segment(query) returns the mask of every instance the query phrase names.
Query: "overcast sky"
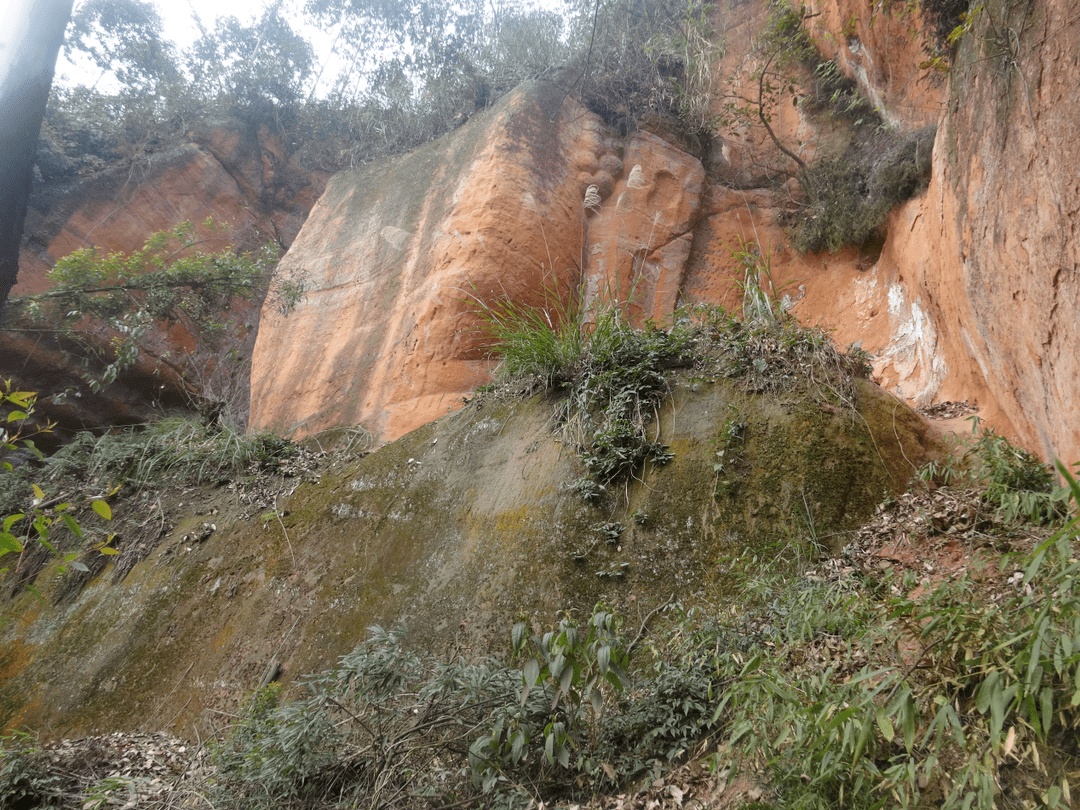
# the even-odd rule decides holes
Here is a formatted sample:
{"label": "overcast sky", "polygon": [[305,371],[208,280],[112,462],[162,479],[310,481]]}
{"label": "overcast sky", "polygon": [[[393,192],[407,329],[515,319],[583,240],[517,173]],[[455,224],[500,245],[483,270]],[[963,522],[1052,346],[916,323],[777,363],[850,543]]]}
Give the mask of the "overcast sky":
{"label": "overcast sky", "polygon": [[[195,21],[196,15],[206,31],[213,31],[217,18],[234,16],[244,23],[250,23],[261,15],[264,8],[276,0],[149,0],[157,9],[164,25],[164,38],[173,42],[180,51],[190,46],[199,37],[199,28]],[[282,10],[294,29],[313,45],[316,74],[320,74],[319,85],[313,90],[317,96],[332,86],[338,74],[345,66],[340,59],[332,55],[336,29],[324,31],[304,23],[303,8],[307,0],[282,0]],[[80,84],[91,86],[102,92],[117,92],[118,88],[110,75],[99,77],[100,71],[86,60],[81,64],[73,64],[62,50],[56,66],[56,78],[60,83],[69,85]],[[562,8],[561,0],[502,0],[496,4],[502,7],[540,7],[554,10]],[[451,2],[451,0],[430,0],[430,2]],[[83,0],[76,0],[76,10]]]}
{"label": "overcast sky", "polygon": [[[218,16],[234,16],[246,24],[259,15],[266,4],[263,0],[152,0],[163,20],[165,38],[175,43],[178,48],[183,49],[191,45],[200,34],[195,21],[196,13],[206,30],[213,30]],[[285,14],[314,47],[317,61],[323,59],[331,46],[332,37],[312,28],[303,26],[301,10],[305,0],[284,0],[283,7]],[[70,63],[62,53],[57,65],[57,78],[66,83],[93,84],[96,78],[96,71]]]}

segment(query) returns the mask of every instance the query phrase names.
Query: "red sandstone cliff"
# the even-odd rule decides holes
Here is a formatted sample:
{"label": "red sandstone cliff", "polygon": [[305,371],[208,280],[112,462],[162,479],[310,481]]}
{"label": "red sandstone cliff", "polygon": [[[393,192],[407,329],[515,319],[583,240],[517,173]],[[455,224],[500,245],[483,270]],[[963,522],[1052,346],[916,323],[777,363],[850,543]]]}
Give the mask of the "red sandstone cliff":
{"label": "red sandstone cliff", "polygon": [[[27,215],[16,295],[38,292],[47,288],[46,273],[58,259],[86,246],[109,252],[130,252],[141,248],[152,233],[171,229],[183,221],[200,222],[210,218],[229,228],[216,234],[204,233],[206,250],[252,249],[272,240],[286,250],[325,184],[327,173],[304,169],[265,126],[255,132],[235,121],[225,120],[196,126],[179,143],[105,166],[100,171],[38,184]],[[195,362],[203,376],[211,373],[219,359],[213,356],[189,358],[195,346],[184,329],[174,329],[151,337],[143,363],[100,394],[91,393],[70,370],[77,360],[34,336],[8,330],[0,334],[0,377],[15,379],[21,387],[41,392],[40,410],[67,425],[93,425],[142,420],[152,414],[152,406],[177,398],[176,381],[168,366],[157,363],[151,355]],[[232,313],[238,329],[230,347],[249,357],[258,324],[258,309],[245,305]],[[73,385],[81,394],[54,408],[46,398]],[[246,375],[228,395],[246,401]],[[232,403],[242,415],[243,402]]]}
{"label": "red sandstone cliff", "polygon": [[[252,424],[306,432],[337,424],[363,423],[383,440],[395,437],[451,409],[490,373],[473,313],[475,298],[540,302],[544,285],[581,283],[586,296],[634,291],[633,310],[662,321],[681,302],[737,303],[738,266],[729,249],[746,239],[769,251],[774,275],[802,320],[831,328],[840,345],[858,341],[875,356],[876,379],[917,407],[957,398],[977,402],[982,418],[1047,457],[1080,458],[1080,427],[1072,417],[1080,386],[1076,228],[1080,191],[1071,127],[1080,70],[1074,51],[1080,22],[1066,0],[984,4],[945,73],[920,67],[931,45],[918,18],[853,0],[812,0],[805,25],[820,49],[856,82],[887,123],[903,132],[938,124],[929,189],[893,212],[881,252],[798,255],[779,221],[792,187],[770,182],[779,157],[761,129],[750,125],[691,146],[654,120],[629,137],[620,137],[560,89],[527,84],[457,131],[415,152],[337,175],[284,261],[284,272],[305,272],[311,292],[299,311],[285,320],[264,312],[252,363]],[[208,216],[232,224],[246,239],[274,238],[289,246],[326,179],[303,171],[274,137],[207,127],[180,148],[40,194],[29,218],[19,291],[40,290],[44,271],[55,258],[88,243],[110,250],[136,248],[153,231]],[[752,48],[768,17],[768,4],[757,0],[718,9],[713,23],[727,45],[716,70],[716,98],[750,92],[759,58]],[[834,146],[843,128],[784,97],[773,111],[777,134],[807,159]],[[29,348],[7,337],[2,374],[25,374],[29,385],[46,390],[62,373],[63,358],[25,360]],[[84,404],[86,419],[94,409],[137,409],[138,391]],[[601,205],[586,209],[583,195],[595,184]],[[994,33],[1006,29],[1019,33],[1010,43]]]}
{"label": "red sandstone cliff", "polygon": [[[840,344],[858,341],[877,357],[875,371],[880,384],[919,407],[957,398],[975,402],[988,422],[1049,457],[1080,458],[1080,426],[1071,418],[1080,397],[1077,256],[1071,239],[1080,206],[1080,188],[1068,118],[1076,106],[1080,68],[1074,53],[1080,21],[1064,0],[1035,0],[1021,19],[1004,21],[1022,31],[1020,46],[993,41],[1009,6],[989,2],[962,43],[947,74],[921,67],[927,46],[918,18],[873,11],[857,0],[818,0],[809,4],[806,25],[825,55],[835,58],[891,125],[905,132],[938,123],[929,191],[893,211],[881,254],[796,255],[778,222],[787,189],[749,188],[769,143],[751,127],[718,139],[701,161],[659,130],[618,138],[572,100],[537,84],[524,87],[459,130],[415,153],[335,176],[283,265],[308,272],[312,292],[299,312],[284,322],[265,317],[252,362],[253,424],[308,432],[334,424],[362,422],[382,439],[393,438],[454,407],[487,373],[470,314],[469,297],[503,294],[534,302],[544,281],[584,274],[585,295],[627,284],[634,271],[639,310],[661,319],[680,301],[735,302],[732,245],[744,238],[770,250],[775,282],[787,283],[800,319],[829,327]],[[765,2],[750,2],[716,12],[729,47],[716,75],[745,86],[756,64],[751,45],[768,14]],[[774,128],[806,156],[830,147],[831,123],[780,101]],[[603,203],[593,212],[582,204],[587,186],[597,185]]]}

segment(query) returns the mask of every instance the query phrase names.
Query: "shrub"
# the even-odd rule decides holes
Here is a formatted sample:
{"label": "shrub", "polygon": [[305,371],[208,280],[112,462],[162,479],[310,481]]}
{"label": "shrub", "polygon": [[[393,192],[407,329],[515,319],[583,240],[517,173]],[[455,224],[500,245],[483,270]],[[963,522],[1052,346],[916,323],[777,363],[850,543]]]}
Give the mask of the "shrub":
{"label": "shrub", "polygon": [[970,417],[974,442],[967,451],[929,464],[920,471],[920,478],[940,485],[978,489],[983,503],[1005,522],[1028,521],[1040,524],[1050,524],[1061,521],[1066,515],[1071,491],[1069,487],[1057,485],[1052,467],[1027,450],[1014,445],[991,428],[981,428],[979,417]]}
{"label": "shrub", "polygon": [[651,323],[639,330],[625,322],[615,308],[600,313],[588,339],[587,352],[571,384],[560,413],[564,431],[579,449],[586,469],[592,479],[602,486],[639,474],[647,461],[662,465],[672,458],[658,438],[649,438],[648,427],[653,423],[659,403],[668,390],[664,369],[685,361],[691,338],[690,330],[677,327],[664,331]]}
{"label": "shrub", "polygon": [[[4,426],[0,433],[0,484],[4,485],[6,506],[0,513],[0,559],[10,554],[18,555],[17,573],[28,557],[32,561],[22,573],[23,580],[32,590],[32,579],[43,566],[51,562],[61,574],[70,568],[85,574],[90,570],[79,558],[82,551],[61,549],[53,532],[62,527],[79,540],[83,540],[83,529],[75,515],[79,507],[87,506],[100,518],[110,521],[112,513],[107,499],[117,492],[98,490],[91,497],[84,494],[47,498],[45,491],[36,479],[40,469],[28,470],[28,464],[44,459],[33,438],[51,432],[53,425],[36,425],[33,419],[36,397],[33,393],[13,390],[10,381],[6,381],[0,391],[0,413],[4,414]],[[115,535],[109,535],[93,546],[101,555],[114,555],[118,553],[111,545]],[[9,459],[19,453],[24,455],[23,462],[17,470]],[[29,544],[34,539],[41,552],[35,556]],[[0,575],[10,570],[6,566],[0,569]]]}
{"label": "shrub", "polygon": [[955,44],[950,35],[962,24],[971,4],[971,0],[920,0],[920,6],[922,14],[936,41],[939,50],[943,52],[951,51]]}
{"label": "shrub", "polygon": [[492,664],[441,663],[405,648],[405,627],[390,631],[372,626],[369,639],[340,660],[338,667],[303,680],[304,698],[279,705],[276,687],[258,692],[212,753],[220,774],[213,797],[216,807],[244,808],[317,807],[351,799],[356,806],[405,807],[419,797],[467,791],[467,752],[476,729],[486,721],[494,707],[510,706],[516,693],[508,669]]}
{"label": "shrub", "polygon": [[855,138],[841,157],[823,158],[809,167],[800,178],[806,199],[791,219],[793,246],[801,252],[836,251],[847,245],[862,246],[878,237],[891,211],[900,204],[924,191],[930,176],[932,148],[937,126],[932,126],[908,135],[879,130]]}
{"label": "shrub", "polygon": [[580,325],[580,292],[576,289],[561,291],[556,283],[544,285],[541,292],[542,299],[538,305],[528,305],[506,298],[490,303],[474,298],[485,336],[491,343],[488,354],[500,360],[499,373],[506,378],[538,376],[546,387],[559,387],[577,367],[585,355],[588,339]]}
{"label": "shrub", "polygon": [[[1075,587],[1077,524],[1076,518],[1021,559],[1002,562],[1020,572],[1015,586],[998,592],[978,570],[913,591],[914,581],[893,584],[896,597],[884,602],[856,580],[828,582],[819,577],[778,582],[768,588],[760,581],[740,599],[744,625],[751,628],[742,650],[721,648],[713,663],[728,688],[714,711],[725,717],[726,753],[717,758],[718,769],[766,774],[776,807],[895,807],[989,808],[1002,798],[1006,774],[1035,773],[1041,756],[1063,757],[1059,772],[1039,779],[1040,806],[1068,807],[1069,780],[1058,775],[1075,772],[1079,752],[1070,738],[1078,722],[1075,679],[1080,675],[1080,594]],[[1080,488],[1062,466],[1073,499],[1080,504]],[[900,656],[884,652],[893,647],[910,651]],[[1013,785],[1007,795],[1014,800],[1021,790]]]}
{"label": "shrub", "polygon": [[40,749],[33,737],[23,732],[16,731],[0,737],[0,806],[7,808],[40,808],[44,810],[66,807],[65,798],[70,795],[72,788],[71,782],[48,768],[48,755]]}
{"label": "shrub", "polygon": [[[587,316],[582,310],[579,290],[572,289],[560,297],[554,286],[545,288],[543,304],[533,307],[507,299],[490,304],[478,301],[477,310],[490,345],[489,354],[500,359],[500,373],[506,378],[537,377],[543,387],[566,394],[557,413],[565,434],[579,450],[589,476],[600,487],[639,473],[646,462],[665,463],[671,458],[663,444],[648,437],[647,428],[667,387],[664,368],[683,362],[691,340],[691,331],[683,325],[665,331],[650,323],[639,329],[630,323],[627,302],[599,302]],[[599,491],[589,485],[579,489],[588,501],[597,499]]]}
{"label": "shrub", "polygon": [[744,272],[741,321],[718,308],[695,306],[679,308],[667,329],[649,321],[638,327],[631,322],[636,282],[623,301],[604,294],[588,313],[580,307],[579,292],[571,289],[562,299],[546,287],[542,305],[532,306],[508,300],[489,304],[477,301],[476,308],[490,344],[488,355],[502,359],[498,370],[503,377],[527,376],[560,397],[555,414],[565,439],[578,451],[587,475],[568,486],[592,504],[599,504],[606,487],[640,477],[649,463],[661,466],[674,459],[655,427],[660,404],[669,391],[668,370],[702,360],[707,354],[724,366],[723,373],[753,392],[775,391],[797,384],[813,385],[825,399],[840,399],[837,405],[855,406],[854,379],[870,374],[869,355],[852,346],[847,354],[836,351],[825,332],[801,327],[787,312],[782,288],[772,280],[768,251],[743,242],[731,252]]}
{"label": "shrub", "polygon": [[219,349],[229,326],[222,316],[236,300],[257,301],[265,300],[285,314],[303,297],[303,283],[292,279],[270,286],[270,273],[277,259],[277,250],[268,244],[255,253],[237,253],[228,249],[210,254],[197,249],[203,241],[196,232],[220,232],[221,228],[209,219],[197,228],[190,221],[152,235],[142,249],[126,254],[102,254],[91,248],[80,249],[60,259],[48,274],[51,290],[11,299],[11,319],[81,361],[75,365],[93,393],[100,392],[140,359],[152,356],[159,366],[167,364],[194,398],[200,386],[193,379],[201,373],[206,380],[205,361],[201,370],[188,356],[172,362],[147,350],[147,338],[164,324],[182,323],[199,341],[200,349]]}
{"label": "shrub", "polygon": [[408,807],[419,799],[445,799],[507,808],[571,797],[583,799],[598,791],[621,788],[646,770],[675,762],[713,729],[708,703],[720,686],[710,674],[710,638],[688,635],[682,663],[656,663],[652,673],[633,678],[629,667],[632,644],[622,633],[623,618],[599,604],[584,627],[567,615],[544,634],[530,637],[526,624],[518,623],[511,632],[512,652],[521,668],[489,659],[473,664],[439,661],[406,648],[404,626],[391,631],[372,626],[369,638],[333,669],[304,679],[302,699],[283,704],[276,685],[255,692],[211,752],[219,773],[211,797],[218,808],[320,807],[342,802],[351,806]]}

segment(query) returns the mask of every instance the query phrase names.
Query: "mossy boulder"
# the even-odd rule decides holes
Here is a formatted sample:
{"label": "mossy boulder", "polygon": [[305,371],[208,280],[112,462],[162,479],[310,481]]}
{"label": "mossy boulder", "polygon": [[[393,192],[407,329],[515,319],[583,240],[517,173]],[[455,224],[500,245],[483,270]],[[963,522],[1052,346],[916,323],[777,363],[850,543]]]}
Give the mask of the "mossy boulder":
{"label": "mossy boulder", "polygon": [[[929,449],[920,418],[870,383],[856,382],[856,408],[838,406],[809,393],[751,394],[725,377],[674,379],[656,426],[675,459],[614,487],[591,504],[569,485],[584,476],[580,458],[555,430],[550,397],[480,399],[346,466],[324,470],[320,480],[279,494],[278,511],[238,520],[234,492],[208,489],[183,494],[191,512],[118,583],[107,568],[74,597],[53,608],[24,593],[7,603],[0,640],[0,726],[28,726],[53,735],[164,727],[184,736],[203,735],[274,667],[281,666],[286,687],[299,675],[328,667],[362,640],[370,625],[407,623],[413,642],[442,653],[505,654],[513,621],[525,616],[539,627],[565,608],[583,614],[601,599],[635,618],[674,597],[686,605],[723,603],[737,569],[734,559],[825,553],[868,517],[885,496],[903,490]],[[210,536],[192,532],[212,503],[220,506]],[[63,582],[39,582],[46,594]]]}

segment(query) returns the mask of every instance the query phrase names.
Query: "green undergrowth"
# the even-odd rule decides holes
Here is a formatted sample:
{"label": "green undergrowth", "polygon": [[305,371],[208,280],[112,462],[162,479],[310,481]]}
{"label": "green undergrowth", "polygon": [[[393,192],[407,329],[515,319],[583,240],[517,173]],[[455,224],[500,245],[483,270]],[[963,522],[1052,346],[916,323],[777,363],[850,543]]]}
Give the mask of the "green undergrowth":
{"label": "green undergrowth", "polygon": [[[290,441],[273,433],[245,435],[226,425],[183,418],[167,418],[158,422],[99,434],[81,431],[49,458],[25,453],[0,471],[0,514],[8,556],[0,575],[6,574],[15,593],[32,582],[56,558],[76,571],[83,585],[106,564],[97,554],[115,555],[142,539],[144,557],[151,547],[143,536],[147,513],[163,492],[198,486],[216,486],[280,471],[300,450]],[[100,516],[114,519],[107,534],[91,520],[84,529],[79,523],[91,514],[91,509]],[[122,570],[127,571],[136,559],[128,557]],[[112,546],[118,536],[121,548]]]}
{"label": "green undergrowth", "polygon": [[[475,807],[606,806],[600,797],[641,793],[691,759],[718,780],[755,786],[735,808],[1067,808],[1080,772],[1080,518],[1075,517],[1080,488],[1062,465],[1069,486],[1072,517],[1042,528],[1017,520],[1001,524],[983,548],[1008,549],[944,578],[882,570],[848,553],[823,566],[795,560],[797,571],[772,569],[743,559],[741,586],[729,609],[684,609],[675,601],[632,623],[601,603],[584,618],[566,614],[546,628],[523,621],[508,629],[506,656],[470,662],[423,653],[410,646],[405,628],[370,628],[369,637],[334,667],[302,680],[300,698],[287,701],[276,683],[256,691],[210,747],[213,769],[186,789],[215,808]],[[78,807],[100,784],[63,785],[31,738],[14,734],[0,748],[0,796],[10,802],[35,795],[57,808]]]}
{"label": "green undergrowth", "polygon": [[170,479],[182,484],[196,485],[220,483],[235,474],[251,467],[266,468],[296,454],[296,447],[287,439],[272,433],[245,434],[224,425],[204,423],[187,418],[169,418],[151,424],[98,436],[89,432],[80,433],[49,460],[50,478],[58,479],[106,480],[133,489],[157,486]]}
{"label": "green undergrowth", "polygon": [[[401,807],[419,795],[498,808],[584,802],[597,795],[619,793],[698,754],[717,775],[748,777],[763,787],[763,807],[1067,807],[1080,767],[1076,730],[1080,722],[1080,599],[1076,519],[1052,533],[1044,532],[1025,553],[1001,557],[999,570],[1021,572],[1004,586],[974,569],[915,591],[913,579],[866,576],[831,578],[809,568],[801,576],[769,575],[750,562],[736,611],[709,614],[669,605],[658,619],[668,630],[645,644],[602,604],[583,622],[567,615],[551,628],[513,627],[509,662],[438,662],[408,650],[402,635],[373,628],[372,637],[336,669],[309,682],[310,699],[260,715],[272,733],[261,734],[258,758],[237,742],[252,726],[242,721],[226,742],[218,806],[257,806],[246,791],[243,805],[230,805],[230,790],[287,786],[298,806],[316,806],[331,793],[368,806]],[[349,744],[323,749],[312,742],[345,733]],[[1080,501],[1080,488],[1070,479],[1072,498]],[[1014,522],[1014,538],[1026,531]]]}
{"label": "green undergrowth", "polygon": [[1077,572],[1075,523],[1039,543],[1027,556],[1002,558],[1000,568],[1024,572],[1001,591],[988,586],[985,577],[971,571],[915,595],[915,579],[874,581],[871,577],[828,582],[815,577],[793,582],[754,581],[743,603],[741,645],[732,645],[715,657],[716,672],[726,687],[713,712],[727,721],[712,763],[730,777],[751,774],[768,789],[767,807],[816,808],[944,807],[1071,807],[1070,788],[1080,774],[1076,730],[1080,720],[1080,595],[1072,582]]}
{"label": "green undergrowth", "polygon": [[680,306],[667,325],[633,319],[635,283],[627,300],[606,296],[590,307],[583,306],[580,289],[545,288],[542,304],[532,306],[509,300],[476,304],[491,356],[499,360],[498,375],[505,387],[495,384],[481,393],[544,389],[555,401],[554,418],[564,441],[578,452],[585,475],[568,485],[589,502],[599,503],[605,493],[642,476],[647,465],[664,466],[674,457],[660,435],[658,415],[662,403],[671,393],[671,372],[676,369],[692,369],[733,380],[750,393],[777,392],[799,388],[854,413],[857,406],[855,380],[870,375],[869,355],[856,346],[843,353],[834,347],[826,331],[802,326],[784,309],[782,290],[773,283],[768,252],[748,242],[731,249],[744,274],[740,285],[744,295],[738,313],[730,313],[720,306],[704,304]]}
{"label": "green undergrowth", "polygon": [[925,483],[956,488],[974,488],[980,492],[982,504],[1006,521],[1022,519],[1038,524],[1049,524],[1061,519],[1067,512],[1067,506],[1072,493],[1070,487],[1058,483],[1052,469],[1031,452],[1014,445],[992,428],[983,428],[979,417],[971,416],[972,430],[970,446],[929,463],[921,470],[919,476]]}
{"label": "green undergrowth", "polygon": [[291,441],[273,433],[245,434],[221,424],[207,425],[195,419],[172,417],[157,422],[100,433],[85,431],[77,434],[52,456],[5,470],[0,480],[0,512],[17,511],[30,493],[29,480],[38,481],[46,491],[85,485],[108,491],[118,488],[128,494],[148,489],[159,490],[167,485],[197,485],[222,483],[252,468],[269,469],[296,454],[297,448]]}

